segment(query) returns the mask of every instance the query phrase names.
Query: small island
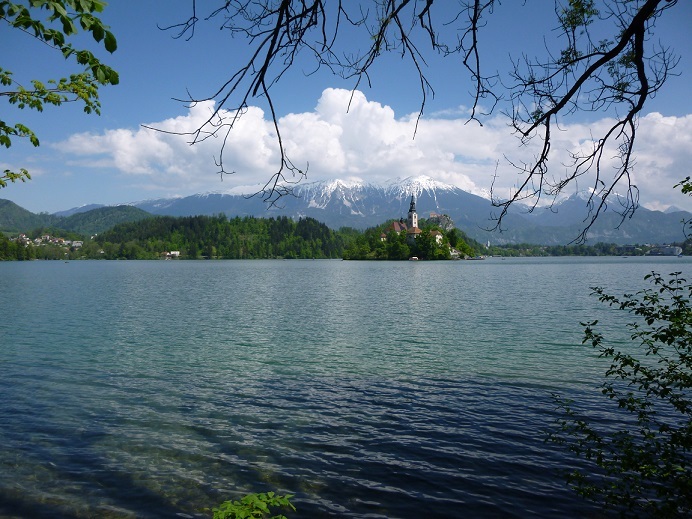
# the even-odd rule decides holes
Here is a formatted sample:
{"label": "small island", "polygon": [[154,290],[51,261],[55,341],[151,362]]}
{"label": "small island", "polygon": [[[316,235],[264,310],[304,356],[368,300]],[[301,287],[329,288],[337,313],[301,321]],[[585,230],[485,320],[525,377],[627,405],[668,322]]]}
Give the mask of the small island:
{"label": "small island", "polygon": [[344,260],[437,260],[468,259],[477,257],[475,252],[482,246],[457,229],[449,216],[432,213],[429,219],[419,223],[415,195],[412,193],[407,218],[389,221],[382,225],[366,230],[344,251]]}

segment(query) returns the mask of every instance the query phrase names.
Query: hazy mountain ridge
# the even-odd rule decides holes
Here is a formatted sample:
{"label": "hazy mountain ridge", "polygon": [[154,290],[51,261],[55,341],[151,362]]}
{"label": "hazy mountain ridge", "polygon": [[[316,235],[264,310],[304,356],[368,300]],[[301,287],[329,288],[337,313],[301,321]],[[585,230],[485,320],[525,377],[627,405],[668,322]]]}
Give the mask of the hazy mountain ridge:
{"label": "hazy mountain ridge", "polygon": [[71,216],[75,214],[87,212],[92,210],[101,208],[106,206],[102,204],[88,204],[53,213],[54,216],[63,217],[67,217]]}
{"label": "hazy mountain ridge", "polygon": [[134,222],[152,217],[152,214],[136,207],[125,205],[109,206],[100,207],[84,212],[79,212],[67,217],[61,222],[57,226],[64,229],[86,235],[91,235],[100,233],[112,228],[117,224],[124,223]]}
{"label": "hazy mountain ridge", "polygon": [[52,225],[57,220],[56,216],[47,213],[35,214],[19,206],[10,200],[0,199],[0,231],[13,232],[23,232],[40,227]]}
{"label": "hazy mountain ridge", "polygon": [[[102,232],[120,223],[131,222],[151,217],[153,215],[135,207],[127,205],[109,206],[97,206],[93,209],[81,211],[77,208],[54,214],[41,213],[36,215],[8,200],[0,200],[0,231],[14,233],[27,232],[41,228],[53,228],[85,235],[90,235]],[[63,217],[62,214],[69,214]]]}

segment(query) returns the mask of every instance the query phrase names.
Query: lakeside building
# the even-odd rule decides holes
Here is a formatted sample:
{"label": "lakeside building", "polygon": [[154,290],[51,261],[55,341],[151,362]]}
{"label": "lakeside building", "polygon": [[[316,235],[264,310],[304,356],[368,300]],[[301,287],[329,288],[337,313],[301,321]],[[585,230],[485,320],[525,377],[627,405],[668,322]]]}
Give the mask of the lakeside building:
{"label": "lakeside building", "polygon": [[655,256],[682,256],[682,248],[678,246],[670,245],[663,245],[654,247],[645,253],[646,255]]}

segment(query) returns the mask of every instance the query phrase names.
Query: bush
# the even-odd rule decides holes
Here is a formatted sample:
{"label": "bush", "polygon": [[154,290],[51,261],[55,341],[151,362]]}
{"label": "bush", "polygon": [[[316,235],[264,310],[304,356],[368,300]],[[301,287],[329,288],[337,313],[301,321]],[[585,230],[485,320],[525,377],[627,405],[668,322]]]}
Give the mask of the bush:
{"label": "bush", "polygon": [[[238,501],[225,501],[217,508],[213,508],[213,519],[261,519],[269,516],[271,508],[275,507],[288,508],[294,511],[296,510],[290,501],[291,495],[277,495],[273,492],[266,493],[255,493],[246,495]],[[284,515],[280,514],[271,516],[271,519],[287,519]]]}
{"label": "bush", "polygon": [[637,316],[636,322],[630,323],[632,347],[623,352],[607,345],[603,336],[596,331],[597,321],[585,323],[585,341],[599,351],[599,356],[612,361],[601,387],[602,394],[627,416],[613,431],[580,416],[570,407],[571,401],[556,397],[563,415],[558,421],[558,430],[550,435],[549,439],[565,446],[575,455],[588,461],[594,470],[575,470],[568,475],[568,484],[584,497],[619,512],[624,516],[692,517],[692,308],[690,304],[692,288],[678,273],[673,273],[667,281],[655,272],[646,277],[654,286],[634,294],[626,294],[621,298],[605,294],[602,288],[593,288],[601,302]]}

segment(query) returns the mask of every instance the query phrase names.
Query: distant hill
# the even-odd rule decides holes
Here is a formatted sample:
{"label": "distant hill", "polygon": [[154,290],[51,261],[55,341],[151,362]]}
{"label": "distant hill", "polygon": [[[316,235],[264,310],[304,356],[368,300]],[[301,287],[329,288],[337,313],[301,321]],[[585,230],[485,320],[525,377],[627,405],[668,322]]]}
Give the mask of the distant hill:
{"label": "distant hill", "polygon": [[120,223],[133,222],[153,216],[142,209],[128,205],[112,206],[101,207],[83,212],[74,212],[69,216],[61,216],[44,213],[36,214],[22,208],[13,202],[0,199],[0,231],[14,233],[27,232],[41,228],[47,228],[60,229],[84,235],[91,235],[103,232]]}
{"label": "distant hill", "polygon": [[56,216],[68,217],[78,213],[82,213],[103,207],[106,207],[102,204],[88,204],[82,206],[76,207],[66,210],[53,213]]}
{"label": "distant hill", "polygon": [[0,199],[0,231],[18,233],[41,227],[52,226],[59,219],[54,216],[46,213],[36,214],[29,211],[8,200]]}
{"label": "distant hill", "polygon": [[139,221],[154,216],[143,210],[136,207],[125,205],[111,206],[101,207],[84,212],[78,212],[61,220],[59,227],[63,229],[85,235],[92,235],[106,231],[119,224]]}

